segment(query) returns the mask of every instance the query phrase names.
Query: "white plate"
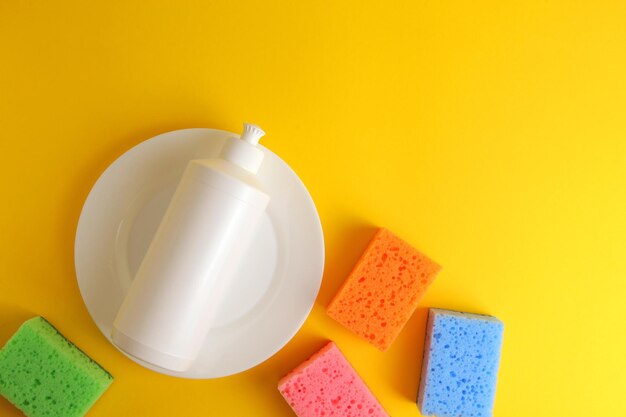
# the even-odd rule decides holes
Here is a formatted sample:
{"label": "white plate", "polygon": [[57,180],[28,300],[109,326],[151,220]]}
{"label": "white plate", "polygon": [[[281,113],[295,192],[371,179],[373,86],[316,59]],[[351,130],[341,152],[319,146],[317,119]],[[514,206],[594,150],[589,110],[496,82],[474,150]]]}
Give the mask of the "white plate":
{"label": "white plate", "polygon": [[[191,370],[181,373],[164,370],[131,357],[136,363],[161,373],[186,378],[215,378],[242,372],[264,361],[284,346],[295,334],[309,314],[320,287],[324,261],[324,243],[320,221],[312,199],[303,184],[291,168],[271,151],[264,148],[265,158],[258,175],[271,197],[266,213],[246,257],[247,262],[236,269],[234,283],[228,290],[199,357]],[[75,264],[79,287],[86,306],[97,325],[109,341],[113,320],[188,161],[217,156],[225,142],[239,137],[233,133],[209,129],[185,129],[162,134],[135,146],[120,157],[101,175],[88,196],[79,219],[75,243]]]}

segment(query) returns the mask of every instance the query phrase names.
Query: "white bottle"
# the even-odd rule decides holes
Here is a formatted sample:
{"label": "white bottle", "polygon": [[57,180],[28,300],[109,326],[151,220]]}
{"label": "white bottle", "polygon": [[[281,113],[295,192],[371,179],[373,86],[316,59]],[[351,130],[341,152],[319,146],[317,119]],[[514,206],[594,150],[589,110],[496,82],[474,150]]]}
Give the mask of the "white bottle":
{"label": "white bottle", "polygon": [[244,242],[249,242],[269,201],[269,196],[263,192],[255,175],[261,164],[265,153],[255,145],[265,133],[257,126],[245,124],[241,138],[232,140],[226,144],[219,159],[194,160],[189,163],[114,322],[112,333],[113,342],[121,349],[131,355],[154,365],[174,371],[186,371],[197,357],[211,325],[211,315],[219,303],[224,280],[228,278],[221,273],[232,252],[245,250]]}

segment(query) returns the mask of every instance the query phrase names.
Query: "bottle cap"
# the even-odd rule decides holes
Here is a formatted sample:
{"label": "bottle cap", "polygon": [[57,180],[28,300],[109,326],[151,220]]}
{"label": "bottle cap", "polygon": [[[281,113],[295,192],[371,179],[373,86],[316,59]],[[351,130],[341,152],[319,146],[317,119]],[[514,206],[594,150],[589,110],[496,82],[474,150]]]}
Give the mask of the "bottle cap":
{"label": "bottle cap", "polygon": [[254,174],[256,174],[262,162],[264,155],[263,151],[257,146],[260,138],[266,134],[261,128],[253,124],[244,123],[244,129],[238,140],[237,139],[227,142],[221,154],[221,158],[241,167]]}

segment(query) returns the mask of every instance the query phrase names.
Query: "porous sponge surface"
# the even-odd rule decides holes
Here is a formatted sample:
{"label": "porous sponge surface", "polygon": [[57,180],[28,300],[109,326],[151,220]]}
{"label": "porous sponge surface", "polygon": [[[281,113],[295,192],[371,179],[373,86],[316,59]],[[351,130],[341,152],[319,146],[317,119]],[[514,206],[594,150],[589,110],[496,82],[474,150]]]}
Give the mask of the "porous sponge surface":
{"label": "porous sponge surface", "polygon": [[488,417],[492,415],[504,326],[502,322],[494,317],[439,309],[430,309],[429,314],[418,401],[419,410],[424,416],[451,417]]}
{"label": "porous sponge surface", "polygon": [[0,352],[0,394],[22,411],[27,417],[76,417],[84,415],[112,382],[113,378],[109,373],[70,342],[42,317],[36,317],[24,322]]}
{"label": "porous sponge surface", "polygon": [[415,310],[419,301],[440,270],[440,266],[386,229],[382,228],[376,234],[337,294],[327,308],[328,315],[356,334],[381,350],[386,351],[396,338]]}
{"label": "porous sponge surface", "polygon": [[303,417],[339,416],[344,417],[371,417],[388,416],[378,401],[338,348],[333,342],[329,342],[326,346],[279,381],[278,389],[297,415]]}

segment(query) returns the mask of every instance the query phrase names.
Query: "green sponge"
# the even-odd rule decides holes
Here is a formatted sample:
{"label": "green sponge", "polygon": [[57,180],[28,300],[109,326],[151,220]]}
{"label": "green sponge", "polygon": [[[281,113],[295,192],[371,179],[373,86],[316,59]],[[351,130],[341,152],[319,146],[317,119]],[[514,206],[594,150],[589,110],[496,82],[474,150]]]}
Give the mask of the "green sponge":
{"label": "green sponge", "polygon": [[47,321],[40,316],[25,321],[0,352],[0,394],[6,398],[29,417],[78,417],[84,415],[112,382],[113,378],[109,373],[64,337]]}

